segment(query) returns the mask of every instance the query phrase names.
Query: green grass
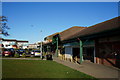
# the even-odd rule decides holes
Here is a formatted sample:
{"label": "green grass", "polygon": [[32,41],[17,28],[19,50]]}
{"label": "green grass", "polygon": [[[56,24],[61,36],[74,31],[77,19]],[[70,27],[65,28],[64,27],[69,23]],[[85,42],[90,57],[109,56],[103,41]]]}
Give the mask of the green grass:
{"label": "green grass", "polygon": [[57,63],[53,61],[37,60],[3,60],[2,64],[3,62],[2,69],[3,67],[2,71],[3,69],[2,77],[5,78],[89,78],[94,79],[94,78],[90,76],[80,72],[76,70],[70,68],[61,64]]}

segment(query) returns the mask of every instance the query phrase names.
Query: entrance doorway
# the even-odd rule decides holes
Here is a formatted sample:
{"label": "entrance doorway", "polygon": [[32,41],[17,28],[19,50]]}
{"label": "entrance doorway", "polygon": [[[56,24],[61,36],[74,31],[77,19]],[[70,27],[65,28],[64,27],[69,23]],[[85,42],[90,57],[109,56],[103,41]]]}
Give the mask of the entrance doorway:
{"label": "entrance doorway", "polygon": [[79,63],[80,55],[80,48],[74,48],[72,49],[73,57],[73,61],[77,62],[78,63]]}
{"label": "entrance doorway", "polygon": [[86,60],[87,60],[94,63],[94,47],[84,47],[83,50],[83,59]]}

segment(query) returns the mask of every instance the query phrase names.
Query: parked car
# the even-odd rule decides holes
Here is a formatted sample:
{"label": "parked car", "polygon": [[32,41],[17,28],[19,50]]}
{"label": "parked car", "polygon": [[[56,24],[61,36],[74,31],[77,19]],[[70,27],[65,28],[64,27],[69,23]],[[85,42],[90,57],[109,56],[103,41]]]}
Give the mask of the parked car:
{"label": "parked car", "polygon": [[24,55],[22,54],[26,52],[25,51],[24,49],[19,49],[16,51],[19,55],[20,56]]}
{"label": "parked car", "polygon": [[41,50],[34,50],[31,52],[31,56],[42,56],[41,52],[39,51]]}
{"label": "parked car", "polygon": [[29,49],[25,49],[25,51],[26,57],[30,57],[31,55],[31,51]]}
{"label": "parked car", "polygon": [[10,56],[14,57],[15,52],[13,48],[7,48],[3,50],[2,56]]}

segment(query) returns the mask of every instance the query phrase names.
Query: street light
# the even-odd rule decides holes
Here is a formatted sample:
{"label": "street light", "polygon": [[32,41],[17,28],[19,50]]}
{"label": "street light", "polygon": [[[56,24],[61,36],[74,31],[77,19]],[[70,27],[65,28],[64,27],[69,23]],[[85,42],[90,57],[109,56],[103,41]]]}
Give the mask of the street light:
{"label": "street light", "polygon": [[[40,58],[42,58],[42,39],[41,42],[41,46],[40,50],[41,54]],[[42,35],[42,30],[40,31],[41,33]]]}
{"label": "street light", "polygon": [[42,57],[42,40],[41,42],[41,59]]}

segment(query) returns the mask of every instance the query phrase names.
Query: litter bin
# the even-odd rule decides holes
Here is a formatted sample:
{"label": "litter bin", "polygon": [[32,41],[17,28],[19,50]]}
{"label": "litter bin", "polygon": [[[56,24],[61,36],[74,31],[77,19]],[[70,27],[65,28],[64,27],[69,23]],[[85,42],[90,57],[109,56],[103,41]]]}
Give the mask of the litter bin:
{"label": "litter bin", "polygon": [[53,60],[52,57],[51,53],[50,55],[49,53],[47,56],[46,54],[46,59],[49,60]]}
{"label": "litter bin", "polygon": [[42,61],[44,58],[44,56],[42,56]]}

